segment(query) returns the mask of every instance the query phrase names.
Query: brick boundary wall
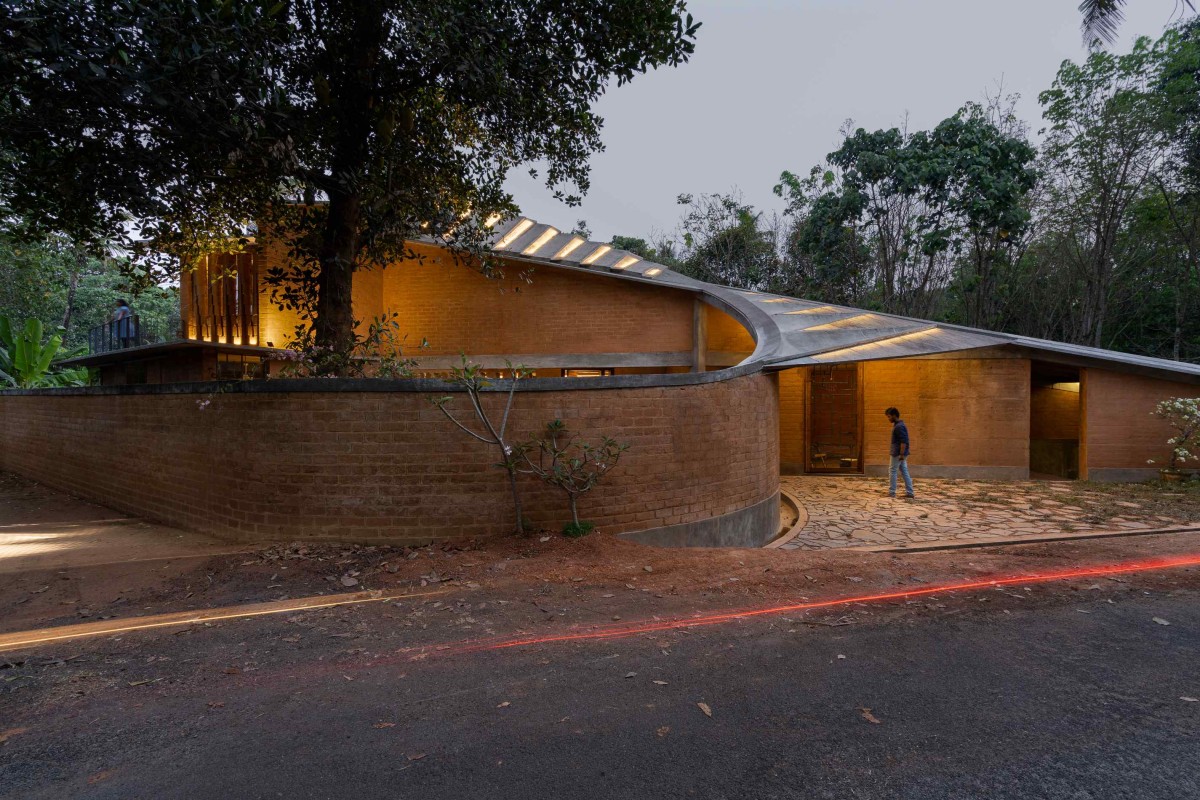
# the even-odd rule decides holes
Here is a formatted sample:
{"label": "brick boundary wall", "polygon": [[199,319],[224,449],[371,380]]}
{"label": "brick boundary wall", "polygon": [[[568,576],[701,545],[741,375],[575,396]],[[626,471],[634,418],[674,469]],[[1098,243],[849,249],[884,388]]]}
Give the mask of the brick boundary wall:
{"label": "brick boundary wall", "polygon": [[[511,529],[511,506],[505,474],[494,466],[495,452],[454,428],[428,400],[449,393],[441,382],[268,381],[225,385],[201,384],[0,393],[0,468],[137,516],[238,541],[297,540],[424,542],[435,539],[503,534]],[[545,422],[559,417],[587,440],[606,434],[631,445],[617,470],[581,501],[580,515],[608,532],[624,533],[671,528],[749,513],[762,520],[762,504],[778,493],[778,385],[774,375],[736,369],[691,376],[632,376],[628,378],[532,381],[516,394],[510,426],[513,441],[533,437]],[[526,475],[520,482],[528,519],[556,531],[570,518],[563,495]],[[466,395],[457,395],[452,405],[466,413]],[[505,399],[497,392],[486,399],[497,406]]]}

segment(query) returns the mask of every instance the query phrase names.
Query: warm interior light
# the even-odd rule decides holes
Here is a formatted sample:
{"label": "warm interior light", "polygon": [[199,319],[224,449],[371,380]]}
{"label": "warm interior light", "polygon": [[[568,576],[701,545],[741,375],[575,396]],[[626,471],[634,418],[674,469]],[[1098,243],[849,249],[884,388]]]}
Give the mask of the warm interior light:
{"label": "warm interior light", "polygon": [[1078,393],[1081,391],[1081,386],[1080,382],[1059,382],[1051,384],[1051,388],[1063,391]]}
{"label": "warm interior light", "polygon": [[556,253],[552,258],[558,260],[566,258],[579,247],[585,243],[585,240],[579,237],[574,237]]}
{"label": "warm interior light", "polygon": [[799,301],[792,298],[779,297],[767,299],[762,301],[764,303],[794,303]]}
{"label": "warm interior light", "polygon": [[532,243],[521,252],[525,255],[532,255],[552,239],[558,235],[559,231],[550,226],[549,228],[536,238],[534,242]]}
{"label": "warm interior light", "polygon": [[869,354],[882,348],[904,341],[909,341],[938,333],[940,329],[935,326],[932,327],[890,337],[876,341],[852,346],[814,355],[811,357],[816,361],[825,361],[848,356],[854,354]]}
{"label": "warm interior light", "polygon": [[484,223],[484,226],[489,229],[495,226],[502,218],[502,214],[498,213],[494,213],[487,217]]}
{"label": "warm interior light", "polygon": [[610,245],[600,245],[581,261],[580,263],[584,265],[589,265],[593,263],[612,249]]}
{"label": "warm interior light", "polygon": [[658,267],[654,267],[645,271],[643,275],[647,277],[654,277],[662,273],[662,269]]}
{"label": "warm interior light", "polygon": [[534,225],[534,221],[526,218],[520,221],[497,241],[493,248],[498,250],[505,248],[526,232]]}
{"label": "warm interior light", "polygon": [[623,270],[641,261],[637,256],[627,255],[619,260],[617,263],[612,266],[612,269],[617,270]]}

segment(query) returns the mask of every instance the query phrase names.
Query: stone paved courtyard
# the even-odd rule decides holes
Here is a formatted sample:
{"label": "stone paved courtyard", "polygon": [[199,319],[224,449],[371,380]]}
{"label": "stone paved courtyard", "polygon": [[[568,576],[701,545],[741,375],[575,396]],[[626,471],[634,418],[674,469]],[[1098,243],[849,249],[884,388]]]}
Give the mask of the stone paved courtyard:
{"label": "stone paved courtyard", "polygon": [[945,541],[966,541],[1030,535],[1167,528],[1195,524],[1200,518],[1195,488],[1169,489],[1147,484],[1133,486],[1101,485],[1076,482],[1017,481],[1007,482],[924,479],[917,481],[917,500],[894,499],[886,497],[886,478],[783,476],[783,487],[798,499],[809,517],[806,525],[780,549],[814,550],[847,547],[907,545]]}

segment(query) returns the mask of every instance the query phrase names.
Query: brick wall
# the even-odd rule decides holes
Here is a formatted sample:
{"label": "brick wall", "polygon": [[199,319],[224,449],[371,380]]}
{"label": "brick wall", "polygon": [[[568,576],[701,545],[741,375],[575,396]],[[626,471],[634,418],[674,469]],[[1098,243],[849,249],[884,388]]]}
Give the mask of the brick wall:
{"label": "brick wall", "polygon": [[[436,537],[488,535],[507,532],[511,515],[504,473],[491,467],[496,454],[455,429],[417,392],[291,392],[234,390],[213,395],[191,393],[0,396],[0,467],[133,514],[241,540],[312,539],[417,541]],[[604,433],[632,445],[618,469],[581,502],[581,514],[609,532],[628,532],[703,520],[748,508],[778,491],[778,391],[774,376],[756,374],[699,385],[521,392],[515,400],[512,425],[518,439],[534,435],[543,422],[559,417],[590,439]],[[528,477],[522,479],[528,517],[550,528],[559,529],[568,517],[562,497]]]}
{"label": "brick wall", "polygon": [[778,372],[780,403],[780,442],[781,468],[787,473],[802,473],[806,468],[806,452],[805,447],[806,425],[805,413],[807,368],[795,368]]}
{"label": "brick wall", "polygon": [[995,471],[995,476],[1019,477],[1019,473],[1029,468],[1030,361],[1024,359],[941,359],[867,362],[864,367],[864,448],[867,467],[888,464],[891,427],[883,412],[889,405],[899,408],[912,436],[914,470],[924,466],[1010,468],[1014,472]]}
{"label": "brick wall", "polygon": [[[693,294],[684,290],[550,267],[507,264],[502,277],[490,278],[456,261],[440,247],[416,246],[424,261],[404,261],[384,269],[359,272],[355,275],[353,295],[355,315],[365,326],[374,317],[395,311],[413,355],[577,353],[691,351],[693,330]],[[272,306],[266,293],[260,297],[260,321],[263,339],[281,347],[290,339],[296,323],[295,315]],[[262,255],[268,265],[279,262],[280,254],[269,248]],[[425,338],[430,347],[418,354],[415,348]]]}
{"label": "brick wall", "polygon": [[741,353],[748,356],[755,350],[756,344],[752,336],[744,325],[728,314],[712,306],[705,306],[704,312],[706,316],[707,346],[710,351]]}
{"label": "brick wall", "polygon": [[[1096,480],[1123,480],[1152,477],[1158,468],[1165,466],[1170,457],[1170,449],[1166,442],[1175,432],[1165,421],[1151,415],[1158,401],[1176,397],[1200,397],[1200,385],[1175,382],[1090,368],[1084,374],[1085,410],[1085,458],[1088,478]],[[1153,459],[1157,464],[1148,464],[1147,459]]]}
{"label": "brick wall", "polygon": [[1081,430],[1081,393],[1045,386],[1033,386],[1031,394],[1030,439],[1079,439]]}

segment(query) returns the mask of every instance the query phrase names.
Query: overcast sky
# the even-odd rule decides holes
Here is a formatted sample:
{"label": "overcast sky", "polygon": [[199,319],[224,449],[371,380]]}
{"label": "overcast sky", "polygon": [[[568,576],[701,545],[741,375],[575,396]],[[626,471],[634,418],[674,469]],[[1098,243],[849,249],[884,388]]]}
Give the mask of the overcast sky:
{"label": "overcast sky", "polygon": [[[911,130],[933,127],[969,100],[979,100],[1002,79],[1006,91],[1022,94],[1020,110],[1035,132],[1041,125],[1037,94],[1050,86],[1060,62],[1085,58],[1075,0],[688,0],[689,11],[702,23],[693,60],[679,68],[654,71],[621,88],[613,88],[597,107],[606,120],[603,136],[607,151],[592,157],[592,187],[581,208],[566,207],[522,172],[509,182],[525,215],[567,230],[580,218],[587,220],[595,238],[606,240],[615,234],[643,236],[676,228],[680,210],[674,199],[681,193],[724,192],[737,186],[752,205],[770,210],[780,205],[771,191],[781,171],[806,172],[839,144],[837,131],[846,118],[869,130],[897,126],[907,113]],[[1126,48],[1137,35],[1158,35],[1176,11],[1175,0],[1129,0],[1119,48]]]}

